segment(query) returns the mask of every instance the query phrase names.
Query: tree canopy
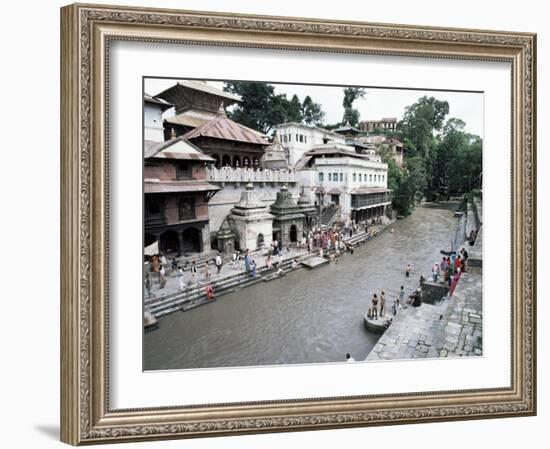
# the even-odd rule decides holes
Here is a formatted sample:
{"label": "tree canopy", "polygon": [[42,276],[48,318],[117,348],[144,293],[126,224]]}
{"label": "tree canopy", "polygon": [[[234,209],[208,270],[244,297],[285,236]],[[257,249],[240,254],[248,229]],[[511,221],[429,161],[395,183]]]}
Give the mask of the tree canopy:
{"label": "tree canopy", "polygon": [[342,124],[350,123],[348,124],[355,127],[358,127],[360,115],[358,110],[353,108],[353,103],[359,99],[364,98],[366,92],[364,88],[349,87],[344,89],[344,96],[342,104],[344,108],[344,112],[342,122]]}
{"label": "tree canopy", "polygon": [[274,85],[262,82],[226,82],[223,90],[239,95],[243,100],[227,113],[230,118],[244,125],[267,134],[277,125],[286,122],[295,122],[307,124],[320,124],[325,116],[320,104],[316,103],[307,95],[302,103],[298,96],[293,95],[290,101],[285,94],[276,94]]}
{"label": "tree canopy", "polygon": [[482,167],[482,138],[465,132],[465,122],[456,118],[447,118],[449,111],[449,103],[425,96],[406,108],[403,118],[398,124],[396,134],[404,143],[407,150],[404,169],[396,171],[389,161],[391,157],[381,152],[382,157],[388,164],[388,187],[394,190],[394,205],[398,213],[406,215],[411,212],[415,202],[425,197],[429,200],[467,193],[476,187],[480,187]]}

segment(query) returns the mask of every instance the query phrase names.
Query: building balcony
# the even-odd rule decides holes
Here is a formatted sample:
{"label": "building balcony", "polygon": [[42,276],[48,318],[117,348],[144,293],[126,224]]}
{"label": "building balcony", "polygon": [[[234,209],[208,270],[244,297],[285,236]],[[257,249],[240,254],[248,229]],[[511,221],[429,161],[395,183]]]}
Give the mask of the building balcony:
{"label": "building balcony", "polygon": [[155,216],[145,217],[144,222],[145,228],[161,226],[167,224],[167,220],[165,216],[162,216],[158,215],[160,216]]}
{"label": "building balcony", "polygon": [[283,170],[258,169],[223,167],[219,168],[213,167],[207,167],[207,181],[211,182],[224,183],[298,183],[298,174],[295,172]]}

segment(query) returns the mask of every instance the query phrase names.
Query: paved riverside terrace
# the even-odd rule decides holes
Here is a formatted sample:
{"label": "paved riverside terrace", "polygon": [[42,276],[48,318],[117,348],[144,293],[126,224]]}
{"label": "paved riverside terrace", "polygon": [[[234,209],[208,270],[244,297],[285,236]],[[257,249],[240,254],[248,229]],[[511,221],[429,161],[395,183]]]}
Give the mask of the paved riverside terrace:
{"label": "paved riverside terrace", "polygon": [[416,308],[409,306],[399,312],[388,329],[380,339],[368,356],[366,360],[399,359],[442,357],[482,356],[482,275],[466,272],[462,276],[452,297],[447,297],[437,305],[424,304]]}

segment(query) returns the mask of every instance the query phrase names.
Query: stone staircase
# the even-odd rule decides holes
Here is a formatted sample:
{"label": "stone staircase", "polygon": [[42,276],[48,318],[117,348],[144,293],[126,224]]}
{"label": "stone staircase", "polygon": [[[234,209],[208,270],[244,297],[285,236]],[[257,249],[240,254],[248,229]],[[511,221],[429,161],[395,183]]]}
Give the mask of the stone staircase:
{"label": "stone staircase", "polygon": [[323,227],[330,227],[340,216],[341,207],[339,206],[330,205],[323,210],[320,218],[320,222]]}
{"label": "stone staircase", "polygon": [[[160,297],[146,298],[144,302],[145,309],[150,312],[156,319],[176,311],[181,310],[186,311],[199,306],[216,301],[222,295],[242,289],[260,282],[271,280],[278,276],[272,276],[277,272],[278,265],[270,269],[266,267],[258,268],[256,277],[253,279],[250,275],[242,270],[231,275],[218,280],[214,279],[209,283],[203,282],[188,287],[185,291],[170,293]],[[283,269],[286,273],[292,270],[291,266],[293,258],[299,261],[312,256],[310,254],[306,254],[299,257],[292,258],[282,261]],[[215,296],[213,299],[207,299],[206,288],[208,284],[212,285]],[[301,265],[299,264],[294,270],[300,269]]]}

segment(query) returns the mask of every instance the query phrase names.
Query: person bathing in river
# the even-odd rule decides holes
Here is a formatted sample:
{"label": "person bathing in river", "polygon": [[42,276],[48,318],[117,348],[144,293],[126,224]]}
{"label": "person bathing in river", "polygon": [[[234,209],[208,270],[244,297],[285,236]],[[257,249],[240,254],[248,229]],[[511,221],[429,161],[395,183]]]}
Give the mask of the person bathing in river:
{"label": "person bathing in river", "polygon": [[408,263],[405,270],[405,274],[406,278],[409,278],[410,277],[411,269],[411,265],[409,264]]}
{"label": "person bathing in river", "polygon": [[400,286],[399,295],[399,299],[402,304],[404,303],[404,297],[405,293],[404,286],[402,285]]}
{"label": "person bathing in river", "polygon": [[438,282],[439,270],[439,265],[436,263],[435,263],[432,268],[432,277],[434,282],[436,283]]}
{"label": "person bathing in river", "polygon": [[380,300],[380,309],[379,313],[380,317],[383,317],[385,313],[385,292],[383,291],[381,291]]}
{"label": "person bathing in river", "polygon": [[378,318],[378,299],[377,294],[373,294],[372,301],[371,299],[372,311],[372,315],[373,319],[377,320]]}

